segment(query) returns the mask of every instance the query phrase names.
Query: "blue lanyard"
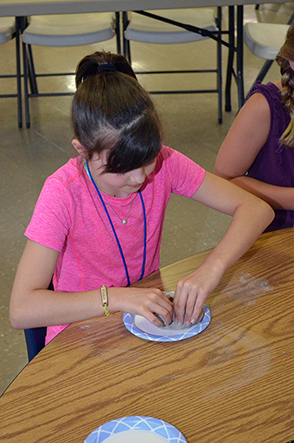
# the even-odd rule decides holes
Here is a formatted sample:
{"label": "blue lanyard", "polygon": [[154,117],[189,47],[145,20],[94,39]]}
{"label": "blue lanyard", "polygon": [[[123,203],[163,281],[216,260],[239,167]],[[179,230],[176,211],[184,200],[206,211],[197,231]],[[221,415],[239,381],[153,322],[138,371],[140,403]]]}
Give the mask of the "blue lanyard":
{"label": "blue lanyard", "polygon": [[[97,186],[93,178],[87,162],[86,163],[86,169],[89,176],[97,192],[104,209],[107,216],[117,243],[122,260],[124,266],[127,279],[127,286],[131,285],[127,266],[126,262],[121,245],[116,232],[112,221],[100,191]],[[145,270],[146,256],[147,231],[146,212],[144,203],[142,195],[139,189],[139,194],[142,206],[143,211],[144,225],[144,247],[143,254],[142,271],[139,280],[143,278]]]}

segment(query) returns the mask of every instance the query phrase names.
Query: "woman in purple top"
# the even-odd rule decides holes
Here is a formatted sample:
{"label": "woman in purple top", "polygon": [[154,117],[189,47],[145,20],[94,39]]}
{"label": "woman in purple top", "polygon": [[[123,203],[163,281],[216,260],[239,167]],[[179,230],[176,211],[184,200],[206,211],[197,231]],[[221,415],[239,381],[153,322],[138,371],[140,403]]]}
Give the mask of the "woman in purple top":
{"label": "woman in purple top", "polygon": [[247,190],[262,198],[270,204],[275,211],[275,218],[266,230],[270,231],[294,226],[294,149],[293,119],[294,115],[294,100],[291,96],[294,90],[294,25],[291,25],[287,34],[285,42],[276,59],[280,67],[282,77],[279,81],[263,85],[259,82],[253,87],[248,100],[241,109],[225,139],[219,151],[215,166],[214,173],[230,180]]}

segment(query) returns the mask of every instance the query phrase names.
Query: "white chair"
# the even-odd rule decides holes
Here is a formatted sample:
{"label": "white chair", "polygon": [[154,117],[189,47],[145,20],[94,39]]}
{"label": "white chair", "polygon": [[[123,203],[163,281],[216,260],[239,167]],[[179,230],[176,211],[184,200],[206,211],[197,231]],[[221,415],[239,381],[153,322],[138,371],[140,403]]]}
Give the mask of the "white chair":
{"label": "white chair", "polygon": [[270,68],[285,40],[286,34],[289,28],[288,24],[257,23],[252,23],[250,22],[245,24],[244,29],[244,41],[248,49],[256,56],[266,60],[254,83],[257,81],[262,81]]}
{"label": "white chair", "polygon": [[[23,47],[24,81],[26,120],[26,126],[30,127],[29,97],[44,96],[69,95],[69,92],[53,93],[39,93],[37,87],[36,78],[40,76],[65,75],[72,75],[75,73],[61,73],[55,74],[51,73],[45,74],[37,74],[35,71],[31,49],[31,45],[47,46],[54,47],[67,47],[87,45],[105,41],[117,36],[117,51],[120,52],[120,39],[118,13],[90,13],[88,14],[72,14],[60,15],[32,16],[29,20],[28,26],[24,30],[22,35]],[[31,93],[29,93],[28,80],[30,81]]]}
{"label": "white chair", "polygon": [[13,38],[15,33],[15,18],[13,17],[1,17],[0,20],[0,44],[6,43],[7,42]]}
{"label": "white chair", "polygon": [[[216,19],[214,10],[207,8],[193,8],[189,9],[145,11],[148,15],[148,13],[154,14],[164,20],[167,18],[168,22],[149,17],[140,13],[136,12],[123,13],[123,51],[125,56],[131,61],[130,41],[143,42],[153,44],[172,44],[197,42],[209,38],[205,31],[211,32],[215,37],[220,39],[221,33],[221,8],[218,8],[218,16]],[[169,91],[149,91],[157,94],[214,92],[218,94],[218,121],[222,124],[222,53],[221,44],[218,40],[217,45],[217,65],[216,69],[190,70],[178,70],[139,72],[137,74],[150,74],[154,73],[158,74],[181,73],[197,73],[212,72],[217,74],[216,87],[209,90]],[[199,28],[199,33],[191,32],[189,27]],[[180,23],[183,27],[176,26],[174,22]],[[172,60],[172,64],[178,63],[177,60]]]}
{"label": "white chair", "polygon": [[10,93],[1,94],[0,97],[3,98],[13,97],[17,97],[18,111],[18,125],[20,129],[22,126],[22,111],[21,88],[21,80],[20,57],[20,52],[19,31],[16,32],[15,19],[14,17],[0,17],[0,44],[3,44],[11,40],[16,37],[16,63],[17,73],[9,75],[0,75],[0,78],[16,78],[17,82],[17,92],[9,94]]}

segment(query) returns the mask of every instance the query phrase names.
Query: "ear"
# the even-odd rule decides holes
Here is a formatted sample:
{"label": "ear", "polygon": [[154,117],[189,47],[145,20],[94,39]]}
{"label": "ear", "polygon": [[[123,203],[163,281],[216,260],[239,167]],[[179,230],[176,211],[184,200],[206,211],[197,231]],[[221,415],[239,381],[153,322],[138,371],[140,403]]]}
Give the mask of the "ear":
{"label": "ear", "polygon": [[73,139],[72,142],[72,144],[75,150],[84,158],[88,158],[88,153],[86,149],[80,142],[78,139]]}

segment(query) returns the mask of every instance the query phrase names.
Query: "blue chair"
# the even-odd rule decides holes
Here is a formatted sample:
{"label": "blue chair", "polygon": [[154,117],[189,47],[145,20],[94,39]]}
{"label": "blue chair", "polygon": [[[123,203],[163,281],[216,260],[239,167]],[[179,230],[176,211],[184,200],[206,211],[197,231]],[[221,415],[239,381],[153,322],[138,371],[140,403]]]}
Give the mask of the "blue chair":
{"label": "blue chair", "polygon": [[[47,327],[37,327],[39,328],[35,328],[25,329],[24,332],[26,341],[28,357],[29,362],[44,348],[45,344],[45,339],[47,331]],[[51,281],[48,288],[48,289],[54,291],[52,280]]]}
{"label": "blue chair", "polygon": [[26,329],[24,330],[27,348],[28,358],[29,362],[30,361],[44,348],[45,344],[45,340],[47,329],[46,327],[39,327],[41,328],[36,328]]}

